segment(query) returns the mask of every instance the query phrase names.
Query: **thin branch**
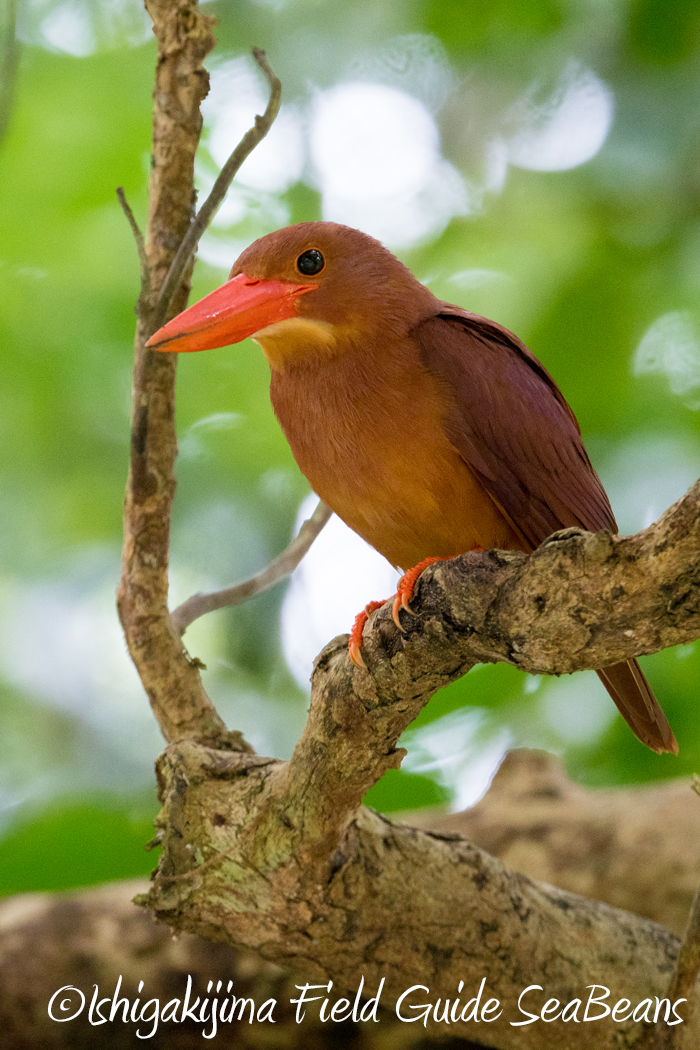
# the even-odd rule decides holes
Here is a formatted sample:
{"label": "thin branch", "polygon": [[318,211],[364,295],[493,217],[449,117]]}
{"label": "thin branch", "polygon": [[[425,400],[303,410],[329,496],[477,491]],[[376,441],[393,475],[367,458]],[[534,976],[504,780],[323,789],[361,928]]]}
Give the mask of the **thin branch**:
{"label": "thin branch", "polygon": [[[700,971],[700,884],[694,897],[690,912],[688,924],[676,963],[673,976],[669,986],[668,996],[673,1003],[682,997],[688,999],[688,1009],[684,1011],[684,1022],[688,1022],[697,1009],[697,1003],[694,991],[697,978]],[[663,1044],[670,1046],[679,1045],[675,1042]]]}
{"label": "thin branch", "polygon": [[118,187],[116,191],[118,199],[131,228],[136,245],[139,260],[140,270],[141,291],[139,301],[139,305],[149,299],[151,294],[150,279],[150,269],[143,235],[138,225],[132,210],[126,199],[123,187]]}
{"label": "thin branch", "polygon": [[320,500],[311,517],[302,524],[298,534],[287,547],[262,570],[244,582],[222,590],[205,594],[199,593],[192,596],[175,609],[171,616],[173,622],[182,635],[195,620],[207,613],[226,607],[239,604],[269,589],[293,572],[309,550],[312,544],[332,515],[332,511]]}
{"label": "thin branch", "polygon": [[[698,1003],[695,988],[700,968],[700,883],[696,889],[690,911],[687,925],[676,961],[666,997],[672,1004],[681,999],[686,999],[686,1005],[683,1009],[684,1025],[671,1028],[659,1021],[653,1031],[648,1046],[648,1050],[683,1050],[685,1037],[683,1031],[694,1018],[698,1007]],[[691,788],[700,795],[697,777],[693,777]]]}
{"label": "thin branch", "polygon": [[267,134],[279,111],[281,96],[281,84],[268,63],[265,51],[256,47],[252,49],[254,59],[266,77],[271,92],[265,114],[256,116],[254,126],[247,131],[222,168],[209,195],[191,224],[180,245],[161,290],[154,317],[155,331],[164,321],[173,298],[189,262],[196,251],[200,239],[218,208],[223,201],[234,177],[247,157]]}
{"label": "thin branch", "polygon": [[19,63],[20,45],[16,38],[16,25],[17,7],[16,0],[7,0],[6,11],[6,23],[3,28],[0,58],[0,144],[8,128],[12,109],[16,79]]}

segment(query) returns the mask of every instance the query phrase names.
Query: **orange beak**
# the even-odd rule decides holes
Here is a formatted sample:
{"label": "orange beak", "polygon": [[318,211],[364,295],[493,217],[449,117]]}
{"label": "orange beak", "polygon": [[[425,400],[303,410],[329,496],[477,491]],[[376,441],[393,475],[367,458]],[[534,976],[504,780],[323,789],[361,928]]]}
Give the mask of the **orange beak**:
{"label": "orange beak", "polygon": [[193,352],[225,346],[242,340],[277,322],[295,317],[298,297],[317,288],[314,284],[299,285],[272,279],[251,278],[241,273],[175,317],[151,336],[146,345],[151,349],[169,352]]}

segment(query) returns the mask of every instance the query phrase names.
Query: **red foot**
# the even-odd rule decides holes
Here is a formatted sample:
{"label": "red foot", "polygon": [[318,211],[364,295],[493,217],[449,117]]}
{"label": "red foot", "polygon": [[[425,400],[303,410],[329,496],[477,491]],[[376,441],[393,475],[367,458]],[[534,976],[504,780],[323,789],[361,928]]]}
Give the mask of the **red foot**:
{"label": "red foot", "polygon": [[[422,573],[428,566],[437,562],[450,559],[445,557],[428,557],[404,574],[399,583],[392,609],[392,617],[397,627],[402,630],[399,617],[401,608],[412,614],[412,610],[409,603],[413,595],[415,584]],[[483,551],[483,547],[477,546],[472,550],[479,552]]]}
{"label": "red foot", "polygon": [[348,646],[349,655],[352,662],[358,667],[365,668],[366,666],[361,654],[361,650],[364,627],[370,615],[385,603],[381,601],[371,601],[366,605],[365,609],[356,616],[350,635]]}

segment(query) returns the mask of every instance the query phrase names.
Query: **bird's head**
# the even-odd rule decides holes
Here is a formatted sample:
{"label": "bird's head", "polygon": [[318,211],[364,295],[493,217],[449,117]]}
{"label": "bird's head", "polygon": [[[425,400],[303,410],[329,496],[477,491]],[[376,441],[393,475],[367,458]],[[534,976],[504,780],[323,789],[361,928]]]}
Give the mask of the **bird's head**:
{"label": "bird's head", "polygon": [[273,367],[282,368],[293,359],[311,354],[336,352],[349,344],[361,344],[376,335],[391,333],[399,338],[434,310],[434,296],[386,249],[374,239],[357,230],[327,221],[296,224],[268,235],[255,242],[235,261],[228,282],[168,322],[148,340],[147,346],[160,351],[189,352],[225,346],[252,336],[261,346]]}

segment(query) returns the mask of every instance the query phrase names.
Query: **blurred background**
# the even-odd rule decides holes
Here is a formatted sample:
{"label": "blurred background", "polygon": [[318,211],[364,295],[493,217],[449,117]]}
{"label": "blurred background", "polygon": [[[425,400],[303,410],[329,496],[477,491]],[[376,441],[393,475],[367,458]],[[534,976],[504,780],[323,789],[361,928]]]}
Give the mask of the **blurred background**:
{"label": "blurred background", "polygon": [[[440,297],[496,319],[518,333],[555,376],[575,411],[624,533],[648,525],[700,476],[700,7],[691,0],[289,0],[218,0],[205,6],[219,21],[197,178],[201,194],[267,97],[248,49],[263,46],[284,85],[284,107],[269,137],[246,163],[202,244],[194,278],[193,301],[223,282],[236,256],[253,238],[292,222],[326,217],[379,236]],[[138,271],[133,241],[114,194],[120,184],[144,225],[155,48],[148,18],[135,0],[2,0],[0,32],[0,344],[0,893],[74,886],[150,871],[154,861],[143,850],[156,808],[152,765],[162,743],[121,637],[113,600],[120,566],[121,508],[127,464],[130,374]],[[687,774],[700,768],[699,645],[682,646],[642,661],[680,742],[680,758],[655,756],[632,736],[592,672],[556,680],[527,677],[504,665],[480,667],[434,698],[404,739],[408,758],[371,791],[367,801],[385,811],[432,805],[458,809],[479,798],[508,746],[543,747],[562,755],[573,778],[590,785],[632,783]],[[179,461],[172,544],[172,601],[239,581],[283,548],[314,502],[270,410],[267,364],[251,342],[180,360],[178,382]],[[304,722],[313,655],[369,600],[390,595],[396,575],[334,518],[291,581],[237,609],[210,615],[189,628],[185,644],[207,664],[204,683],[225,719],[265,754],[288,757]]]}

